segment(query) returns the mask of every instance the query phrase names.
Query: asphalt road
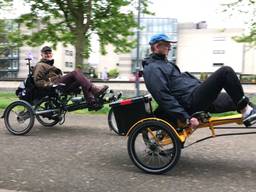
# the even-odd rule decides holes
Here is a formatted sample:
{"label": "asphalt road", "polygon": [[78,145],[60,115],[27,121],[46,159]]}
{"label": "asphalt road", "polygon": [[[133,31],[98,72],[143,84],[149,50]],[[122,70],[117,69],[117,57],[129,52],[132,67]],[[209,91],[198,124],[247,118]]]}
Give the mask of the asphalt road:
{"label": "asphalt road", "polygon": [[[232,191],[243,192],[251,192],[256,191],[256,135],[250,135],[226,137],[221,137],[205,141],[192,146],[183,150],[178,164],[174,169],[167,173],[162,175],[153,175],[144,173],[134,166],[129,157],[127,151],[127,138],[116,135],[108,129],[106,115],[72,115],[68,114],[64,125],[60,125],[50,128],[43,127],[37,123],[34,127],[31,134],[27,136],[14,136],[6,132],[2,118],[0,121],[0,192],[12,191],[37,192],[119,192],[133,191],[146,192],[153,191],[162,192],[183,191],[196,192],[200,191],[215,192],[228,192]],[[208,129],[202,129],[195,132],[188,141],[188,144],[210,133]],[[241,131],[251,131],[243,128]],[[227,132],[227,129],[220,132]]]}

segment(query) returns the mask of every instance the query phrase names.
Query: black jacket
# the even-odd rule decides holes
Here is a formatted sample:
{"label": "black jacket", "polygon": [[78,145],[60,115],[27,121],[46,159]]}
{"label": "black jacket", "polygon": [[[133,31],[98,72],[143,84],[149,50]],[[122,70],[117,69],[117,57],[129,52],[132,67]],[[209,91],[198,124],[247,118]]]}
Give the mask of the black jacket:
{"label": "black jacket", "polygon": [[149,57],[144,59],[142,63],[143,67],[143,73],[146,86],[148,90],[156,101],[160,107],[167,115],[171,116],[176,115],[181,118],[188,119],[190,116],[188,111],[189,111],[191,100],[191,94],[195,88],[196,88],[202,83],[196,78],[187,72],[181,73],[179,68],[174,64],[165,59],[164,57],[156,54],[151,54]]}

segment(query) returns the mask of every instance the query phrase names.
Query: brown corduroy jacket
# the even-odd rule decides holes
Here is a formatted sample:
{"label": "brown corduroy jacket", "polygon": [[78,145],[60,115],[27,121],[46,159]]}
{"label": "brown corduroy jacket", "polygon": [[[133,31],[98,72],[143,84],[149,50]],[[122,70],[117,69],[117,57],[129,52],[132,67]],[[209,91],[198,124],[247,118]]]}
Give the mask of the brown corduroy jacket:
{"label": "brown corduroy jacket", "polygon": [[52,66],[46,63],[42,60],[36,64],[36,65],[33,70],[33,76],[35,84],[37,87],[42,88],[50,87],[55,82],[62,76],[62,74],[61,70],[54,66]]}

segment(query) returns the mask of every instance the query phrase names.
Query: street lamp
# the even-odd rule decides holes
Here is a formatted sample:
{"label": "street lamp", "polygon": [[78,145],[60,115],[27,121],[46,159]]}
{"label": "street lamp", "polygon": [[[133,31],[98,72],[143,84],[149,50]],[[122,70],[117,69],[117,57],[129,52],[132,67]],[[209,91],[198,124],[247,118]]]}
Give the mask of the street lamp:
{"label": "street lamp", "polygon": [[139,96],[140,92],[139,87],[139,79],[140,63],[140,21],[141,5],[141,0],[138,0],[138,10],[137,25],[138,23],[137,32],[137,52],[136,65],[135,82],[136,92],[136,96]]}

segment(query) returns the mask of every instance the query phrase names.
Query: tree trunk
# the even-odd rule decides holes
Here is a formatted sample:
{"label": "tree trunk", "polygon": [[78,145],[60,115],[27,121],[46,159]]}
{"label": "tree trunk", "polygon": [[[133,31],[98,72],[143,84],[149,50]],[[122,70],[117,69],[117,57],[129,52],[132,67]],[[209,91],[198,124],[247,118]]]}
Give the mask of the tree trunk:
{"label": "tree trunk", "polygon": [[82,66],[84,65],[83,60],[84,60],[84,56],[83,51],[84,53],[84,48],[85,42],[84,44],[85,38],[83,33],[79,33],[77,36],[77,39],[75,45],[76,53],[75,60],[76,66],[80,66],[78,65]]}

